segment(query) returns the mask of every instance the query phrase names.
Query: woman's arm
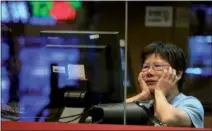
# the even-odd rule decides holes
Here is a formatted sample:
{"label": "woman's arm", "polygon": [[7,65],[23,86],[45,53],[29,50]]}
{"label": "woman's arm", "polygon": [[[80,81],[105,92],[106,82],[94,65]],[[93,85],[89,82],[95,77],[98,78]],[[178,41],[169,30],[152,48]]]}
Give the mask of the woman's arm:
{"label": "woman's arm", "polygon": [[163,123],[168,125],[169,126],[188,126],[188,127],[192,126],[192,122],[190,118],[187,114],[187,113],[182,110],[176,108],[170,104],[168,102],[164,94],[161,90],[156,89],[155,92],[155,111],[157,119]]}
{"label": "woman's arm", "polygon": [[126,98],[126,103],[132,103],[130,102],[140,101],[138,100],[143,101],[147,100],[148,96],[144,93],[140,93],[135,96],[131,97],[127,99]]}

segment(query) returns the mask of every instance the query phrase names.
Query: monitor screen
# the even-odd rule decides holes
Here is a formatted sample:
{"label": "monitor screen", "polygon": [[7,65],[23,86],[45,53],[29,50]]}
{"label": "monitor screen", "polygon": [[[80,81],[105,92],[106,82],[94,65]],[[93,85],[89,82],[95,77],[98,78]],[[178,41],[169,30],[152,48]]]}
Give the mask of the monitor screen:
{"label": "monitor screen", "polygon": [[189,52],[189,60],[188,67],[186,71],[186,73],[191,75],[208,76],[212,76],[212,40],[212,35],[202,36],[204,35],[198,35],[196,36],[190,36],[189,39],[189,48],[188,46]]}
{"label": "monitor screen", "polygon": [[190,29],[193,35],[194,34],[211,34],[212,32],[212,6],[211,2],[207,1],[206,2],[202,3],[204,2],[197,3],[199,2],[194,2],[191,4],[190,21]]}

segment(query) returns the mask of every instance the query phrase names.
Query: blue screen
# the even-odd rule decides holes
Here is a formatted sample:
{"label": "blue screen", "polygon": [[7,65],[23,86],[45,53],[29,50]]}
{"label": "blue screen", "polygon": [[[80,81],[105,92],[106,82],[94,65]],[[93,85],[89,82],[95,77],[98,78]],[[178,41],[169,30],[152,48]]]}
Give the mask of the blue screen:
{"label": "blue screen", "polygon": [[[50,84],[50,80],[52,68],[51,64],[56,64],[57,66],[64,67],[66,72],[68,69],[68,64],[77,64],[79,57],[79,52],[77,49],[63,48],[47,48],[45,43],[51,44],[58,43],[64,43],[61,41],[49,41],[45,38],[41,37],[36,37],[30,36],[32,37],[21,37],[17,40],[20,46],[19,60],[20,58],[22,65],[20,75],[19,73],[20,79],[20,91],[22,94],[20,103],[21,107],[26,108],[26,113],[21,117],[25,120],[31,120],[35,118],[29,117],[37,114],[43,107],[49,103],[49,96],[51,89]],[[65,86],[73,86],[77,87],[77,80],[69,79],[67,72],[61,73],[60,71],[58,78],[58,88],[62,88]],[[32,105],[32,101],[38,101],[38,103]]]}
{"label": "blue screen", "polygon": [[[121,55],[120,56],[121,56],[121,68],[122,68],[123,87],[124,86],[124,74],[125,72],[124,71],[125,71],[125,50],[124,47],[122,47],[120,48],[120,53]],[[127,72],[127,81],[126,81],[126,87],[130,87],[130,86],[133,86],[131,85],[129,77],[130,75],[129,75],[129,70],[128,70],[128,72]],[[129,66],[129,65],[128,65]],[[129,69],[129,68],[128,68]]]}
{"label": "blue screen", "polygon": [[10,85],[9,80],[8,73],[5,67],[3,67],[5,66],[1,67],[1,99],[2,97],[1,102],[2,104],[6,104],[8,102],[9,98],[8,94],[9,92],[9,87]]}
{"label": "blue screen", "polygon": [[[46,89],[45,93],[43,94],[49,94],[46,92],[48,92],[46,88],[49,88],[50,81],[51,67],[52,69],[51,64],[55,64],[61,67],[61,66],[65,68],[65,70],[68,70],[68,64],[77,64],[78,61],[80,56],[78,49],[62,48],[50,48],[46,47],[46,43],[50,43],[51,42],[46,40],[48,39],[36,37],[26,38],[25,41],[23,37],[19,39],[19,43],[22,47],[19,56],[22,63],[22,71],[20,76],[21,80],[20,85],[21,85],[21,89],[25,89],[28,88],[37,90]],[[77,83],[76,82],[69,79],[68,78],[67,73],[59,73],[59,88],[61,88],[66,85],[74,85]],[[58,44],[61,42],[57,41],[52,41],[51,44],[57,43]]]}
{"label": "blue screen", "polygon": [[4,41],[2,41],[1,46],[1,58],[2,62],[8,59],[9,57],[9,48],[8,44]]}
{"label": "blue screen", "polygon": [[8,94],[9,90],[10,83],[9,79],[8,70],[6,68],[6,60],[8,60],[9,56],[9,44],[10,44],[6,37],[1,37],[2,41],[1,39],[1,92],[2,96],[1,99],[2,97],[1,102],[2,104],[6,104],[8,102],[9,98]]}
{"label": "blue screen", "polygon": [[208,36],[210,35],[206,36],[191,36],[189,39],[189,68],[186,69],[187,74],[192,74],[204,76],[211,76],[212,74],[212,40],[212,36]]}

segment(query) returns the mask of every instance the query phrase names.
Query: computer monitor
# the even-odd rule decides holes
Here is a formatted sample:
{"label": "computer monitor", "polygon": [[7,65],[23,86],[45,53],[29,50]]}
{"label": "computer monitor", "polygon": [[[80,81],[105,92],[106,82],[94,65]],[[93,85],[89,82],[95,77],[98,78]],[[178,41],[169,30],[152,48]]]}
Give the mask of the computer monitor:
{"label": "computer monitor", "polygon": [[[47,30],[40,32],[41,37],[44,37],[46,42],[46,50],[61,50],[59,49],[68,50],[75,50],[75,53],[68,54],[70,60],[65,63],[57,65],[61,63],[57,63],[55,67],[60,69],[66,72],[67,80],[78,78],[82,81],[86,81],[87,88],[86,89],[89,94],[88,99],[86,99],[88,103],[92,104],[96,104],[96,102],[107,103],[116,103],[124,101],[124,92],[121,66],[120,48],[119,41],[118,32],[110,32],[76,31],[61,31]],[[62,74],[63,73],[58,73],[58,79]],[[75,70],[75,73],[71,72]],[[67,84],[63,86],[68,86]]]}
{"label": "computer monitor", "polygon": [[212,32],[212,12],[212,3],[208,1],[204,2],[192,2],[190,6],[190,16],[189,14],[190,22],[190,33],[192,33],[192,35],[200,35],[204,34],[205,35],[210,35]]}
{"label": "computer monitor", "polygon": [[212,75],[212,50],[211,52],[212,44],[212,35],[193,35],[189,37],[189,44],[188,42],[189,50],[189,66],[186,70],[186,72],[188,75],[204,77],[211,77]]}

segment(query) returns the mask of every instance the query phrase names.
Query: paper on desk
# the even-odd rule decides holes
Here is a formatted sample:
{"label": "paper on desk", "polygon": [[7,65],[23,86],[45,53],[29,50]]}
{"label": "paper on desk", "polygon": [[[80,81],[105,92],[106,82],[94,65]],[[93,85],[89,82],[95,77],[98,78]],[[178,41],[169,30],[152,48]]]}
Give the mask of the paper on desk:
{"label": "paper on desk", "polygon": [[65,66],[53,66],[52,68],[54,73],[65,73]]}
{"label": "paper on desk", "polygon": [[86,80],[85,71],[84,65],[76,64],[68,64],[68,78],[71,79],[75,79]]}

